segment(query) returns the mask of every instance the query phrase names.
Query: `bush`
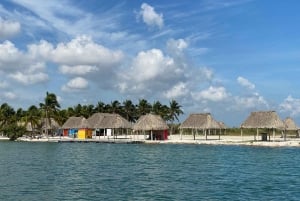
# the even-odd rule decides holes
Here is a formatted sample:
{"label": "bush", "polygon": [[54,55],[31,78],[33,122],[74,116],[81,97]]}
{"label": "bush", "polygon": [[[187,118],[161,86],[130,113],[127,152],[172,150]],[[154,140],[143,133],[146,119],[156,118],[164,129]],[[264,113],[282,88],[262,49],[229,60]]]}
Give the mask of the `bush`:
{"label": "bush", "polygon": [[9,125],[8,125],[1,129],[4,135],[8,137],[12,141],[16,140],[17,138],[23,136],[23,135],[26,131],[26,128],[23,126],[19,126],[15,124],[11,124]]}

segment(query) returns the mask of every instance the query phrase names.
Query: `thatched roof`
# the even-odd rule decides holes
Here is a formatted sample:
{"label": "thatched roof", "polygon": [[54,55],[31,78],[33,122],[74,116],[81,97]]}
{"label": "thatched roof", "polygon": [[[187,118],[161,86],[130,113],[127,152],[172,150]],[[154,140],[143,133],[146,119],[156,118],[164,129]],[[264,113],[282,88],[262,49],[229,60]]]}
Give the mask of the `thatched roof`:
{"label": "thatched roof", "polygon": [[241,124],[241,128],[276,128],[281,129],[285,128],[285,126],[283,122],[279,117],[275,111],[259,111],[255,112],[251,112],[250,116]]}
{"label": "thatched roof", "polygon": [[284,121],[285,126],[286,130],[298,130],[299,128],[291,117],[287,117]]}
{"label": "thatched roof", "polygon": [[131,128],[132,126],[130,122],[129,122],[124,118],[118,114],[100,113],[96,113],[87,119],[92,128],[103,128],[101,129],[108,128]]}
{"label": "thatched roof", "polygon": [[181,129],[211,129],[220,128],[220,127],[219,123],[215,120],[214,119],[210,113],[199,113],[195,114],[190,114],[188,118],[178,127]]}
{"label": "thatched roof", "polygon": [[216,122],[219,124],[219,128],[222,129],[226,129],[227,127],[224,122]]}
{"label": "thatched roof", "polygon": [[62,127],[64,129],[78,129],[87,128],[91,128],[90,124],[89,123],[86,118],[82,117],[70,117],[64,124]]}
{"label": "thatched roof", "polygon": [[133,126],[133,129],[136,130],[156,130],[164,130],[169,129],[168,125],[166,123],[162,118],[161,116],[152,114],[149,114],[141,116]]}
{"label": "thatched roof", "polygon": [[60,125],[52,118],[50,118],[51,123],[51,127],[50,128],[50,123],[48,118],[43,118],[42,120],[41,118],[41,123],[42,129],[56,129],[60,128]]}

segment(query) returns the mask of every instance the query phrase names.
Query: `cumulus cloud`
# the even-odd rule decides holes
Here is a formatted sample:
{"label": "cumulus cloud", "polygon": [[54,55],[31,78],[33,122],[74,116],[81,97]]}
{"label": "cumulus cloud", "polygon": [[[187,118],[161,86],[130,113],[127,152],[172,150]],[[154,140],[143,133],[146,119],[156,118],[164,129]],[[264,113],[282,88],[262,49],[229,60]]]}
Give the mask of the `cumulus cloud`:
{"label": "cumulus cloud", "polygon": [[105,47],[94,42],[90,37],[84,36],[79,36],[67,43],[59,43],[56,48],[52,52],[52,57],[53,61],[60,64],[71,65],[96,65],[94,64],[100,65],[103,67],[109,67],[116,64],[119,64],[124,54],[120,51],[113,51]]}
{"label": "cumulus cloud", "polygon": [[48,81],[49,78],[47,74],[42,72],[32,73],[16,72],[17,73],[9,74],[9,77],[20,83],[27,85],[34,84],[42,82],[44,82]]}
{"label": "cumulus cloud", "polygon": [[142,16],[144,23],[151,27],[155,27],[162,28],[164,24],[163,16],[162,14],[158,14],[155,10],[154,7],[151,6],[146,3],[143,3],[141,6],[140,15]]}
{"label": "cumulus cloud", "polygon": [[5,41],[1,44],[0,45],[0,70],[6,70],[10,71],[16,69],[20,67],[21,63],[25,61],[26,59],[24,54],[16,48],[14,44],[9,41]]}
{"label": "cumulus cloud", "polygon": [[204,101],[212,101],[216,102],[225,100],[229,95],[228,94],[225,88],[221,86],[219,87],[210,86],[208,89],[200,91],[201,92],[193,92],[192,95],[195,100]]}
{"label": "cumulus cloud", "polygon": [[238,96],[234,98],[235,103],[233,107],[234,108],[239,110],[243,109],[256,108],[254,109],[264,108],[268,108],[269,106],[266,100],[265,100],[263,96],[262,96],[257,93],[253,93],[252,95],[244,97],[240,97]]}
{"label": "cumulus cloud", "polygon": [[95,66],[83,65],[71,66],[65,65],[63,65],[59,67],[59,71],[63,74],[81,75],[83,75],[96,72],[97,70],[98,72],[98,68]]}
{"label": "cumulus cloud", "polygon": [[10,38],[11,37],[19,33],[20,32],[21,26],[19,22],[14,21],[6,20],[0,17],[0,39]]}
{"label": "cumulus cloud", "polygon": [[78,91],[86,89],[88,86],[88,81],[85,79],[81,77],[77,77],[73,79],[72,79],[66,84],[62,86],[62,91],[68,92],[73,91]]}
{"label": "cumulus cloud", "polygon": [[151,50],[139,52],[137,56],[133,60],[131,67],[127,72],[120,73],[120,77],[121,81],[119,84],[119,88],[122,92],[137,93],[143,93],[147,92],[152,93],[156,90],[162,91],[169,89],[169,86],[176,84],[178,80],[181,80],[184,75],[182,68],[174,62],[173,58],[164,55],[162,51],[158,49],[151,49]]}
{"label": "cumulus cloud", "polygon": [[252,83],[247,79],[243,77],[239,76],[237,79],[237,82],[242,86],[246,88],[251,90],[255,89],[255,85]]}
{"label": "cumulus cloud", "polygon": [[300,113],[300,99],[293,98],[290,94],[279,106],[281,112],[285,112],[290,113],[291,116],[298,116]]}
{"label": "cumulus cloud", "polygon": [[165,92],[164,95],[165,97],[169,99],[173,99],[181,97],[187,95],[189,92],[189,90],[185,83],[181,82],[179,82],[170,89]]}

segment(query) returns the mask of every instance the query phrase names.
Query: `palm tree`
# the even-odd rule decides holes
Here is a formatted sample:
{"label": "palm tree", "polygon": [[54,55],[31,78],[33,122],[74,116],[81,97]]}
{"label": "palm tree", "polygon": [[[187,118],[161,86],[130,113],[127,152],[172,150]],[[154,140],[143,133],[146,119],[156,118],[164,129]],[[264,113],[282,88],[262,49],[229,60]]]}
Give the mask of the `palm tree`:
{"label": "palm tree", "polygon": [[137,109],[138,117],[142,116],[143,115],[147,114],[151,112],[152,107],[150,103],[148,103],[148,101],[144,99],[140,99],[138,105],[137,104]]}
{"label": "palm tree", "polygon": [[121,113],[121,104],[118,100],[114,100],[116,101],[111,102],[110,108],[110,112],[113,113],[117,113],[117,114]]}
{"label": "palm tree", "polygon": [[10,123],[14,122],[16,120],[15,111],[11,106],[6,103],[3,103],[0,107],[0,122],[2,126],[8,125]]}
{"label": "palm tree", "polygon": [[169,109],[169,119],[171,122],[171,133],[172,135],[173,128],[173,124],[176,118],[177,121],[179,121],[178,116],[184,113],[183,112],[181,109],[182,106],[178,104],[175,100],[171,100],[173,101],[170,101],[169,106],[170,104]]}
{"label": "palm tree", "polygon": [[105,111],[105,103],[101,101],[99,101],[95,107],[94,111],[95,109],[95,112],[104,113]]}
{"label": "palm tree", "polygon": [[[48,137],[48,129],[50,126],[51,129],[51,118],[55,118],[56,111],[58,111],[60,107],[60,104],[58,103],[56,95],[53,93],[46,92],[46,96],[44,100],[44,103],[40,103],[40,107],[44,112],[44,113],[46,120],[46,134]],[[47,125],[49,122],[49,127]]]}
{"label": "palm tree", "polygon": [[123,115],[128,121],[133,122],[136,120],[136,109],[134,104],[133,104],[131,100],[125,100],[124,102],[123,100],[122,113]]}
{"label": "palm tree", "polygon": [[29,107],[25,115],[25,126],[30,123],[32,130],[32,135],[36,129],[37,129],[41,119],[41,114],[39,109],[34,105],[33,105]]}

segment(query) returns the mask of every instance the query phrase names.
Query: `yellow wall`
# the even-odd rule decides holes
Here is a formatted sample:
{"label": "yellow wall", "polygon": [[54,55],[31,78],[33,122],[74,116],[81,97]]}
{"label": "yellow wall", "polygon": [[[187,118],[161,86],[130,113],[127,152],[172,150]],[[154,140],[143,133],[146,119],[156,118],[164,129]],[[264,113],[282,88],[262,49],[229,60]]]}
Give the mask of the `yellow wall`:
{"label": "yellow wall", "polygon": [[78,139],[83,139],[92,138],[92,130],[88,129],[79,129],[78,132]]}

